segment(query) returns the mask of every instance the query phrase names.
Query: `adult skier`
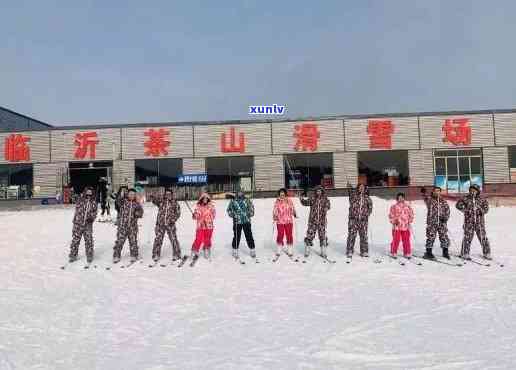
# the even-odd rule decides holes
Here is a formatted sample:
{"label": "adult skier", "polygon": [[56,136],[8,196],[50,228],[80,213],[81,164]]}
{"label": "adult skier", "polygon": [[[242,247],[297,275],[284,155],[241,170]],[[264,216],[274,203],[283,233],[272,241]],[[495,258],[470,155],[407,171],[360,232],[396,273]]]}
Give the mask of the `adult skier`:
{"label": "adult skier", "polygon": [[399,244],[401,240],[403,244],[403,253],[404,257],[409,259],[411,256],[410,227],[414,220],[414,213],[411,207],[405,200],[405,193],[398,193],[396,199],[396,203],[391,206],[389,213],[389,219],[393,227],[392,233],[393,237],[391,245],[391,257],[396,258]]}
{"label": "adult skier", "polygon": [[459,200],[456,204],[456,208],[464,214],[464,223],[463,227],[464,231],[464,236],[462,244],[461,257],[466,260],[470,260],[470,247],[474,233],[476,233],[482,248],[484,259],[491,259],[491,253],[489,241],[486,235],[484,215],[488,213],[489,209],[489,205],[487,199],[480,197],[480,188],[475,183],[469,187],[469,194]]}
{"label": "adult skier", "polygon": [[121,258],[121,252],[126,240],[129,239],[131,263],[134,263],[138,258],[139,253],[138,248],[138,219],[143,217],[143,209],[138,200],[137,202],[135,189],[129,189],[127,193],[126,197],[117,199],[117,206],[119,210],[117,218],[118,223],[117,234],[117,238],[114,246],[113,259],[113,263],[118,263]]}
{"label": "adult skier", "polygon": [[214,220],[216,215],[216,211],[212,201],[207,193],[202,193],[193,212],[192,217],[196,222],[196,232],[195,239],[192,246],[192,264],[198,259],[201,246],[203,247],[204,255],[205,258],[210,258],[212,242],[212,236],[214,228]]}
{"label": "adult skier", "polygon": [[421,193],[427,208],[427,218],[426,222],[427,226],[426,231],[426,251],[423,258],[430,259],[436,259],[432,252],[434,242],[437,234],[439,234],[439,239],[442,250],[442,256],[447,259],[450,259],[449,250],[450,241],[448,235],[447,223],[450,216],[450,208],[446,200],[441,197],[441,188],[438,186],[434,186],[430,196],[424,187],[421,188]]}
{"label": "adult skier", "polygon": [[233,221],[233,229],[232,252],[233,258],[239,258],[238,254],[242,231],[244,232],[245,238],[252,258],[256,258],[255,245],[251,224],[251,219],[254,215],[254,206],[251,200],[245,196],[244,191],[238,191],[235,198],[231,200],[227,208],[227,214]]}
{"label": "adult skier", "polygon": [[307,232],[306,236],[304,240],[305,246],[305,251],[304,256],[309,257],[311,249],[316,233],[318,234],[321,252],[321,256],[326,259],[327,255],[327,238],[326,234],[327,222],[327,212],[330,208],[330,201],[326,195],[324,188],[321,186],[316,186],[313,193],[309,198],[300,196],[300,201],[303,206],[310,207]]}
{"label": "adult skier", "polygon": [[357,233],[359,234],[360,242],[360,256],[364,257],[368,257],[368,221],[373,209],[373,204],[366,186],[362,183],[358,184],[356,188],[352,188],[348,182],[349,205],[348,220],[348,233],[346,253],[347,257],[351,258],[354,252],[354,249]]}
{"label": "adult skier", "polygon": [[[99,221],[101,222],[110,221],[111,221],[110,209],[108,189],[109,185],[107,180],[105,177],[101,177],[98,184],[98,188],[99,200],[101,204],[101,208],[102,210]],[[105,213],[107,213],[107,220],[105,217]]]}
{"label": "adult skier", "polygon": [[92,187],[86,187],[81,195],[76,202],[75,213],[73,220],[72,239],[70,248],[69,261],[71,263],[77,260],[79,246],[82,238],[84,237],[86,254],[88,263],[92,262],[94,256],[93,225],[97,215],[97,204]]}
{"label": "adult skier", "polygon": [[292,201],[287,195],[287,190],[283,188],[278,191],[278,196],[275,202],[273,210],[273,220],[276,224],[277,230],[277,236],[276,240],[277,246],[276,256],[279,257],[284,247],[284,240],[286,239],[287,248],[286,252],[289,257],[293,257],[293,218],[297,218],[296,210]]}
{"label": "adult skier", "polygon": [[167,234],[171,244],[173,252],[173,261],[181,259],[181,251],[176,232],[176,223],[181,214],[179,202],[174,199],[174,195],[172,189],[169,188],[165,189],[163,197],[159,198],[150,195],[151,202],[158,207],[158,211],[155,229],[155,238],[152,253],[152,259],[156,262],[160,259],[162,246],[165,233]]}

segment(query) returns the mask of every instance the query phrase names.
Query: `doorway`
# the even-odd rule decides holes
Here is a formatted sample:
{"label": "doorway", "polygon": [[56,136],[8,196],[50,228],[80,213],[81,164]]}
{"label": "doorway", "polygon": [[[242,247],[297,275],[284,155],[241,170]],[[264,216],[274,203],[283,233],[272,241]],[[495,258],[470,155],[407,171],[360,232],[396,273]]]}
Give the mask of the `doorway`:
{"label": "doorway", "polygon": [[87,186],[97,189],[101,177],[106,177],[109,183],[111,183],[112,169],[113,163],[109,160],[104,162],[69,162],[70,184],[74,190],[74,194],[80,194],[84,189]]}

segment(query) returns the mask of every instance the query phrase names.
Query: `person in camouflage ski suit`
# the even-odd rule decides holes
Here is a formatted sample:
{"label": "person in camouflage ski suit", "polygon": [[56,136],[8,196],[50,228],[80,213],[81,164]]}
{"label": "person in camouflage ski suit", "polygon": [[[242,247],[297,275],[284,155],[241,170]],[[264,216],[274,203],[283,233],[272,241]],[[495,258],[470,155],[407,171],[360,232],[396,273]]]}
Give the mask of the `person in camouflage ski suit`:
{"label": "person in camouflage ski suit", "polygon": [[87,260],[89,264],[93,259],[94,250],[93,233],[93,223],[97,216],[97,203],[92,188],[86,187],[76,203],[75,214],[73,220],[72,240],[70,248],[69,261],[72,262],[77,260],[78,251],[81,239],[84,237]]}
{"label": "person in camouflage ski suit", "polygon": [[464,223],[463,227],[464,231],[464,236],[462,244],[461,257],[465,259],[470,259],[470,248],[474,233],[476,233],[482,248],[484,258],[491,259],[491,253],[489,241],[486,235],[484,215],[488,213],[489,209],[488,199],[480,198],[480,188],[476,185],[471,185],[469,189],[469,194],[456,203],[456,208],[464,214]]}
{"label": "person in camouflage ski suit", "polygon": [[322,186],[318,186],[314,188],[314,193],[308,198],[304,197],[300,197],[301,205],[310,207],[307,233],[304,240],[305,244],[305,256],[308,257],[310,253],[310,248],[313,244],[313,240],[316,233],[318,233],[322,257],[326,257],[327,238],[326,234],[327,222],[327,212],[330,208],[330,202]]}
{"label": "person in camouflage ski suit", "polygon": [[158,212],[155,230],[155,238],[152,253],[152,257],[154,261],[160,260],[161,250],[165,233],[167,233],[173,249],[173,260],[181,259],[181,251],[176,232],[176,221],[180,218],[181,214],[179,202],[175,201],[172,189],[165,189],[164,198],[156,198],[151,195],[151,202],[158,207]]}
{"label": "person in camouflage ski suit", "polygon": [[242,191],[238,191],[236,196],[237,197],[231,200],[227,208],[227,215],[233,219],[233,232],[234,234],[232,243],[233,257],[238,258],[238,252],[242,231],[244,232],[245,238],[250,251],[250,255],[254,258],[256,256],[255,249],[255,245],[251,225],[251,219],[254,215],[254,206],[251,200],[245,196],[245,195]]}
{"label": "person in camouflage ski suit", "polygon": [[117,217],[118,219],[117,238],[115,243],[113,257],[113,263],[119,263],[121,256],[121,252],[126,240],[129,239],[131,262],[137,260],[138,256],[138,219],[143,217],[143,209],[136,199],[136,191],[133,189],[129,189],[126,197],[122,199],[117,199],[119,211]]}
{"label": "person in camouflage ski suit", "polygon": [[353,254],[357,233],[359,234],[360,242],[360,255],[364,257],[368,257],[368,221],[373,209],[373,204],[368,192],[367,187],[363,184],[358,184],[354,190],[348,182],[349,207],[348,218],[348,233],[346,255],[350,258]]}
{"label": "person in camouflage ski suit", "polygon": [[438,233],[439,235],[440,245],[442,249],[442,254],[444,258],[450,259],[448,250],[450,243],[448,235],[447,223],[450,216],[450,208],[446,200],[441,197],[441,188],[434,185],[431,195],[427,193],[425,187],[421,188],[421,193],[427,208],[427,218],[426,222],[427,226],[426,231],[426,250],[424,258],[430,259],[434,259],[435,257],[432,252],[433,244]]}

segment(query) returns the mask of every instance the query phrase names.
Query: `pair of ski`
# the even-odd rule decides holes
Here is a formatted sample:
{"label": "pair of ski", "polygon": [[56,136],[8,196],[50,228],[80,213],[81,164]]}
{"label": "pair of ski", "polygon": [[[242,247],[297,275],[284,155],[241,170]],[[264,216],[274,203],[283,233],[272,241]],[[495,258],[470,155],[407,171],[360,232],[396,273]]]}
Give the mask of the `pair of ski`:
{"label": "pair of ski", "polygon": [[[90,269],[91,267],[96,268],[97,268],[97,265],[90,262],[83,266],[83,269]],[[78,260],[76,260],[74,261],[68,262],[64,265],[61,266],[60,269],[65,270],[69,267],[68,266],[72,264]]]}
{"label": "pair of ski", "polygon": [[[245,265],[246,263],[247,262],[239,257],[241,256],[235,257],[233,255],[233,259],[237,262],[242,265]],[[254,261],[257,264],[261,262],[255,257],[251,257]]]}
{"label": "pair of ski", "polygon": [[[328,263],[333,264],[337,262],[334,260],[329,259],[327,256],[323,256],[323,255],[315,251],[312,251],[314,254],[322,258],[324,262],[324,263]],[[290,260],[296,263],[300,261],[299,257],[292,255],[294,254],[289,254],[285,251],[283,251],[284,254],[288,256]],[[272,262],[276,262],[280,258],[281,254],[277,254],[273,257]],[[307,262],[309,257],[305,256],[302,261],[302,263],[306,263]]]}
{"label": "pair of ski", "polygon": [[186,255],[182,257],[176,257],[172,258],[169,264],[162,262],[163,263],[158,263],[160,262],[159,260],[155,260],[150,264],[148,266],[149,268],[153,268],[157,266],[159,264],[162,268],[169,266],[169,265],[174,266],[174,264],[176,261],[180,261],[180,263],[183,259],[187,259],[188,258]]}
{"label": "pair of ski", "polygon": [[414,255],[410,257],[402,257],[398,258],[397,256],[393,256],[389,254],[386,254],[390,259],[398,262],[400,264],[398,265],[404,266],[408,263],[410,263],[414,264],[418,266],[422,266],[423,265],[422,262],[418,261],[417,261],[413,258],[418,258],[418,257]]}
{"label": "pair of ski", "polygon": [[504,263],[501,262],[493,259],[487,259],[482,256],[478,256],[482,259],[478,260],[470,257],[470,258],[465,260],[459,255],[455,255],[453,256],[463,260],[463,264],[467,264],[469,262],[480,266],[489,267],[493,264],[499,267],[504,267]]}

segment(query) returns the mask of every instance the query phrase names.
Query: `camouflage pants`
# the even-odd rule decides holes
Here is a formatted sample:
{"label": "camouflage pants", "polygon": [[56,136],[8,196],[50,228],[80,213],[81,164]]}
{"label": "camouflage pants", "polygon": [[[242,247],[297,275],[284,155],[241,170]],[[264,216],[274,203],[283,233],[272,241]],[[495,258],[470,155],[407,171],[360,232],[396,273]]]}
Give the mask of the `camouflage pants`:
{"label": "camouflage pants", "polygon": [[433,248],[433,245],[436,238],[437,234],[439,234],[439,239],[441,248],[445,249],[449,248],[450,242],[448,235],[448,231],[446,223],[436,224],[428,225],[426,231],[426,238],[427,236],[426,244],[426,248]]}
{"label": "camouflage pants", "polygon": [[359,234],[360,242],[360,253],[368,253],[368,221],[366,218],[365,220],[349,219],[348,226],[347,251],[346,249],[346,254],[352,254],[354,251],[354,249],[357,233]]}
{"label": "camouflage pants", "polygon": [[130,253],[131,257],[138,257],[138,227],[120,227],[119,225],[117,232],[117,238],[115,243],[113,257],[117,257],[120,258],[122,249],[125,243],[126,239],[129,239]]}
{"label": "camouflage pants", "polygon": [[470,255],[470,249],[471,243],[473,239],[474,234],[476,233],[479,241],[482,247],[483,255],[490,254],[490,246],[489,241],[486,235],[485,226],[484,224],[465,224],[463,228],[464,228],[464,237],[462,245],[462,249],[461,254],[464,255]]}
{"label": "camouflage pants", "polygon": [[326,232],[326,225],[323,223],[309,223],[305,240],[305,244],[311,246],[312,246],[316,233],[317,233],[319,237],[320,245],[326,245],[327,243]]}
{"label": "camouflage pants", "polygon": [[93,259],[94,248],[92,230],[93,228],[91,223],[87,223],[84,225],[80,225],[74,224],[72,232],[72,240],[71,244],[69,257],[77,257],[80,244],[82,237],[84,237],[86,253],[88,259]]}
{"label": "camouflage pants", "polygon": [[161,226],[163,227],[156,226],[155,231],[155,238],[152,253],[153,258],[161,256],[161,250],[165,234],[166,233],[169,239],[172,246],[173,254],[174,257],[181,257],[181,251],[176,232],[176,225],[171,225],[169,226]]}

